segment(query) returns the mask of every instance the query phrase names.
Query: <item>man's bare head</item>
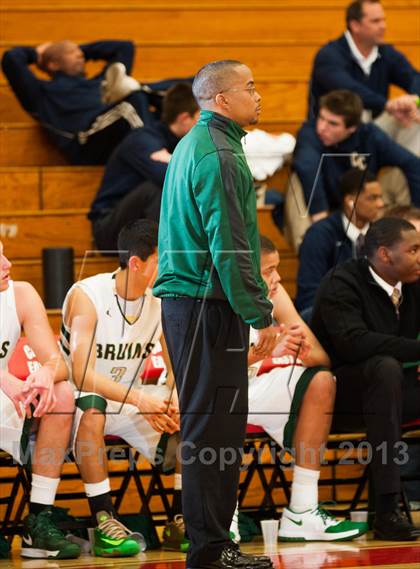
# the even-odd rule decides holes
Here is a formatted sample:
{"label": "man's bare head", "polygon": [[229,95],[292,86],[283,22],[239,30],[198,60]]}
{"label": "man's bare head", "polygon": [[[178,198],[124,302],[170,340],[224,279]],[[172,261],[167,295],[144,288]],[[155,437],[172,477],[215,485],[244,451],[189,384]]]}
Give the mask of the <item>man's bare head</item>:
{"label": "man's bare head", "polygon": [[220,60],[204,65],[197,73],[194,79],[193,86],[193,93],[201,108],[207,108],[208,102],[212,100],[219,93],[229,88],[236,73],[238,67],[244,66],[241,62],[236,60]]}
{"label": "man's bare head", "polygon": [[83,75],[85,66],[85,59],[83,53],[78,45],[68,40],[64,40],[58,42],[52,43],[43,50],[40,56],[39,67],[51,75],[53,75],[58,72],[62,72],[68,75],[73,76]]}
{"label": "man's bare head", "polygon": [[261,97],[256,90],[251,71],[246,65],[236,60],[222,60],[207,64],[198,71],[193,81],[193,93],[201,109],[213,111],[232,119],[242,126],[257,123],[259,114]]}

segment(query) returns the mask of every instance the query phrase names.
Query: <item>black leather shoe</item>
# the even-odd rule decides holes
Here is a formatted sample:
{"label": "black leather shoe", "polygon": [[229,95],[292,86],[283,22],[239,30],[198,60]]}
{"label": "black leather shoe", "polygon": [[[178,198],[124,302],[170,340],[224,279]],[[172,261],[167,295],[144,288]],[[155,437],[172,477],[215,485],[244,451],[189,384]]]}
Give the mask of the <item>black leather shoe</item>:
{"label": "black leather shoe", "polygon": [[[228,564],[234,562],[233,567],[260,569],[269,569],[273,567],[270,557],[247,554],[240,551],[239,545],[233,543],[227,546],[222,552],[220,561],[226,560]],[[226,565],[226,567],[230,567],[230,565]]]}
{"label": "black leather shoe", "polygon": [[414,526],[398,511],[382,514],[377,514],[375,520],[373,530],[374,528],[374,538],[379,540],[400,541],[413,541],[420,537],[420,530]]}
{"label": "black leather shoe", "polygon": [[274,567],[270,558],[266,556],[256,556],[242,553],[235,543],[224,548],[220,557],[219,560],[209,563],[199,567],[190,567],[186,569],[270,569]]}

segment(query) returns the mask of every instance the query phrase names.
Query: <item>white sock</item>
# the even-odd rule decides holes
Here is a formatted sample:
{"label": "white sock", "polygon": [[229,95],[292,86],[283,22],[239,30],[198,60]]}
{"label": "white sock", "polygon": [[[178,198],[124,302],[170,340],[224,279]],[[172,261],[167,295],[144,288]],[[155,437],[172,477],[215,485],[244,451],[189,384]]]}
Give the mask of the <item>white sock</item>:
{"label": "white sock", "polygon": [[298,466],[294,466],[293,480],[291,490],[291,498],[289,508],[295,512],[299,513],[316,507],[318,503],[318,482],[320,475],[320,471],[312,470]]}
{"label": "white sock", "polygon": [[53,505],[60,480],[60,478],[51,478],[35,474],[32,474],[32,478],[30,500],[31,504],[32,503],[47,505]]}
{"label": "white sock", "polygon": [[110,482],[108,477],[102,481],[98,483],[84,483],[85,491],[87,497],[89,498],[101,495],[110,492],[111,488],[110,487]]}
{"label": "white sock", "polygon": [[175,473],[174,478],[174,490],[182,490],[182,474],[178,473]]}

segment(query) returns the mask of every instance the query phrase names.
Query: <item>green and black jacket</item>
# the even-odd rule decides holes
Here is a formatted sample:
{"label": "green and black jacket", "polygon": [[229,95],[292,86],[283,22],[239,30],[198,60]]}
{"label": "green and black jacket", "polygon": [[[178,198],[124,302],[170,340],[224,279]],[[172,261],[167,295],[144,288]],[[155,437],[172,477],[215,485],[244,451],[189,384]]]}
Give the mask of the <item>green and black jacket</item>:
{"label": "green and black jacket", "polygon": [[237,123],[219,114],[202,110],[199,121],[177,146],[168,168],[163,191],[159,235],[159,273],[153,292],[158,297],[186,297],[228,300],[234,311],[247,323],[255,328],[260,329],[272,324],[272,305],[266,297],[266,288],[260,273],[260,252],[256,210],[256,199],[252,177],[242,150],[241,139],[246,133]]}

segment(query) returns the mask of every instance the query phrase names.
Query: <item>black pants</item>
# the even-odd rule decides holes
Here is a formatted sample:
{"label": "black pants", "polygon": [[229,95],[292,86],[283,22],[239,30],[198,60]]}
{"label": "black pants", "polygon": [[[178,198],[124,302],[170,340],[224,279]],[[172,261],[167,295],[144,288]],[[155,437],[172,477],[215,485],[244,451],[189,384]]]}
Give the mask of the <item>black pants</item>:
{"label": "black pants", "polygon": [[182,493],[183,511],[187,532],[191,543],[186,566],[197,568],[220,557],[222,549],[230,542],[229,529],[236,504],[241,456],[247,421],[248,393],[247,360],[249,328],[233,311],[227,301],[203,301],[183,297],[175,299],[162,299],[163,327],[176,381],[181,409],[182,468],[183,488]]}
{"label": "black pants", "polygon": [[117,245],[118,235],[123,226],[129,222],[138,219],[150,219],[159,222],[162,189],[152,182],[148,181],[135,188],[120,201],[113,210],[102,217],[97,219],[93,223],[93,231],[95,242],[99,250],[117,250]]}
{"label": "black pants", "polygon": [[334,370],[337,380],[337,390],[333,423],[333,432],[343,432],[367,427],[367,438],[372,450],[371,468],[376,498],[379,502],[382,496],[401,492],[400,465],[407,460],[405,449],[401,442],[401,424],[420,416],[420,381],[418,381],[416,368],[404,370],[399,362],[390,356],[374,356],[362,364],[344,366]]}

